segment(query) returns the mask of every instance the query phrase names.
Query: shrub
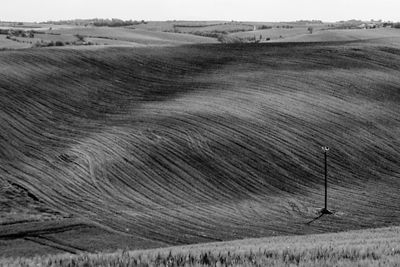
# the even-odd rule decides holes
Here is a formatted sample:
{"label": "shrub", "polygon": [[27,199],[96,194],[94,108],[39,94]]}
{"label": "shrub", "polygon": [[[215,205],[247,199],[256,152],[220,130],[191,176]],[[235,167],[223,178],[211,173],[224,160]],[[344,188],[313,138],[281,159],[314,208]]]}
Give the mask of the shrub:
{"label": "shrub", "polygon": [[220,35],[219,35],[217,39],[219,42],[227,44],[228,43],[245,43],[244,39],[237,37],[228,36],[227,34],[222,34]]}
{"label": "shrub", "polygon": [[84,42],[85,41],[85,37],[83,35],[77,34],[74,36],[79,40],[77,41]]}
{"label": "shrub", "polygon": [[272,29],[272,26],[265,25],[261,25],[261,27],[260,25],[258,29]]}
{"label": "shrub", "polygon": [[196,35],[207,37],[216,38],[219,40],[219,39],[223,37],[221,36],[225,36],[229,33],[225,31],[221,31],[213,30],[215,31],[211,31],[205,32],[207,31],[202,32],[202,31],[191,32],[191,34]]}
{"label": "shrub", "polygon": [[394,28],[399,29],[400,27],[400,22],[396,23],[395,23],[391,26]]}

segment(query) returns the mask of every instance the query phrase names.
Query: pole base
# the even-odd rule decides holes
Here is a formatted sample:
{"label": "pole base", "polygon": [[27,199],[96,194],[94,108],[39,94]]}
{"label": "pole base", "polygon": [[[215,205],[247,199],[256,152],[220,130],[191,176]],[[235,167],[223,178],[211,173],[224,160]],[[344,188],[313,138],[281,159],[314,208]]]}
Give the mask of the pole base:
{"label": "pole base", "polygon": [[329,215],[330,214],[334,214],[332,212],[325,208],[323,208],[320,212],[322,213],[320,214],[325,214]]}

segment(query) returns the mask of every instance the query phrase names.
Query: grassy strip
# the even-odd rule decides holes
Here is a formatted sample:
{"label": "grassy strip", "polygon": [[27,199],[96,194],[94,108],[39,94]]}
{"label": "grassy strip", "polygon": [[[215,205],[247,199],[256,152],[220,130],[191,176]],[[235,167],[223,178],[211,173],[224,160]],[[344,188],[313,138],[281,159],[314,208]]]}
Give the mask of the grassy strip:
{"label": "grassy strip", "polygon": [[30,258],[4,259],[0,261],[0,265],[5,266],[293,266],[353,266],[357,264],[361,266],[397,266],[400,259],[400,227],[390,227],[392,228],[372,229],[329,234],[285,237],[278,237],[258,239],[251,239],[187,246],[174,247],[163,249],[136,251],[121,251],[114,253],[83,254],[77,255],[64,254],[53,256],[45,256]]}

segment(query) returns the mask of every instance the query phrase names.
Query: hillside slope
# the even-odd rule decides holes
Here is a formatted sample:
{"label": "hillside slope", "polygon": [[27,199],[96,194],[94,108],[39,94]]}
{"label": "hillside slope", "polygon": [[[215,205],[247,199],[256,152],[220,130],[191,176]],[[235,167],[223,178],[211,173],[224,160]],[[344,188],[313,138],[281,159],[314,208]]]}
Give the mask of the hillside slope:
{"label": "hillside slope", "polygon": [[[20,185],[51,209],[100,224],[125,234],[171,244],[178,244],[297,233],[313,233],[398,224],[400,220],[400,169],[400,50],[366,43],[319,44],[237,45],[201,45],[155,48],[112,48],[92,50],[42,49],[0,52],[0,178],[9,182]],[[330,145],[329,164],[329,206],[336,214],[312,221],[323,204],[323,184],[322,145]]]}
{"label": "hillside slope", "polygon": [[[127,46],[131,47],[150,46],[165,46],[201,43],[217,43],[217,39],[207,37],[169,32],[153,31],[142,29],[137,29],[121,27],[90,27],[62,25],[53,25],[55,27],[50,27],[51,25],[42,25],[43,27],[35,29],[34,36],[27,36],[23,37],[17,33],[8,40],[6,35],[0,35],[0,50],[11,49],[20,49],[34,47],[55,46],[53,45],[61,46],[65,45],[69,47],[82,48],[87,45],[95,45],[101,47],[105,45],[114,46]],[[11,28],[11,30],[19,30],[16,28]],[[30,30],[28,28],[23,30]]]}
{"label": "hillside slope", "polygon": [[299,34],[290,36],[284,39],[272,40],[272,42],[328,42],[341,41],[339,42],[348,41],[372,40],[377,41],[386,41],[391,38],[397,39],[397,45],[399,42],[400,36],[400,32],[398,29],[388,28],[380,28],[378,29],[358,29],[336,30],[324,30],[316,31],[312,34],[308,33]]}
{"label": "hillside slope", "polygon": [[72,28],[66,28],[49,31],[46,33],[57,34],[64,36],[74,36],[78,34],[87,37],[88,40],[96,39],[96,42],[101,42],[101,40],[106,43],[112,41],[125,43],[123,42],[139,45],[171,45],[197,43],[217,43],[215,39],[206,37],[175,33],[168,32],[152,31],[141,29],[120,28],[100,27],[76,27]]}

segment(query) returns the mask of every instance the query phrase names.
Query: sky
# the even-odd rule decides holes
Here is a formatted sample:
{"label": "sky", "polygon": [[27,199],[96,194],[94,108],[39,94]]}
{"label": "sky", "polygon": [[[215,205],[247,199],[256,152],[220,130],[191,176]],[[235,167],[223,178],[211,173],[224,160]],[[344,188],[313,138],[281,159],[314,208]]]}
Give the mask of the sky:
{"label": "sky", "polygon": [[282,21],[309,20],[314,19],[329,22],[333,22],[342,20],[357,19],[365,20],[378,19],[394,21],[400,21],[400,0],[394,0],[284,0],[190,0],[107,0],[21,0],[4,0],[0,12],[0,21],[43,22],[41,21],[86,18],[114,18],[140,20],[212,20],[261,21]]}

